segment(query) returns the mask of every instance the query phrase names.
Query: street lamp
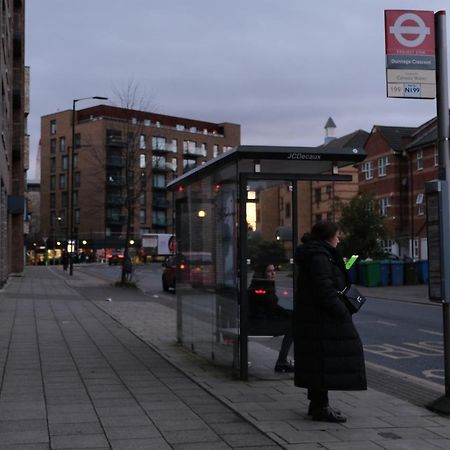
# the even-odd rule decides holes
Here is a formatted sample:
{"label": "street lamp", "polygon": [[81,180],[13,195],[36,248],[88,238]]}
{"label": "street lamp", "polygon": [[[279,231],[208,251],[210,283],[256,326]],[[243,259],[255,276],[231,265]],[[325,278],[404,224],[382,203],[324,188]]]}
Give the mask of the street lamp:
{"label": "street lamp", "polygon": [[73,188],[74,182],[74,166],[75,144],[75,134],[76,112],[76,103],[83,100],[93,99],[100,100],[108,100],[108,97],[96,96],[91,96],[93,97],[88,97],[76,99],[73,99],[72,112],[72,131],[71,152],[69,156],[69,172],[68,170],[69,178],[69,196],[68,200],[69,204],[68,206],[69,216],[69,238],[68,242],[69,264],[69,274],[73,276],[73,251],[75,250],[74,239],[73,219],[74,213]]}
{"label": "street lamp", "polygon": [[57,220],[53,229],[53,265],[55,265],[56,245],[55,247],[56,235],[56,228],[58,227],[59,230],[59,224],[62,219],[59,215],[56,219],[58,219]]}

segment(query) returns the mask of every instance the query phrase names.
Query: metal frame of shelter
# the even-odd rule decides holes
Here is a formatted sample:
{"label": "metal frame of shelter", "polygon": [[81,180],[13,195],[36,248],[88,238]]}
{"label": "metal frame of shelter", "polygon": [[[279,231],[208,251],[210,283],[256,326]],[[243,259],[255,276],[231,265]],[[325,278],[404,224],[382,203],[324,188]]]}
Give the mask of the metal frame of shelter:
{"label": "metal frame of shelter", "polygon": [[[232,368],[235,375],[244,380],[248,378],[248,296],[247,292],[249,264],[247,256],[248,236],[247,209],[249,184],[256,185],[279,183],[289,183],[292,200],[292,249],[298,245],[298,186],[300,181],[326,181],[347,182],[352,180],[352,176],[339,174],[339,168],[360,162],[365,158],[365,150],[358,148],[349,148],[330,150],[318,147],[238,146],[177,178],[168,184],[167,188],[173,192],[173,206],[177,251],[177,335],[178,341],[195,352],[223,366]],[[293,298],[295,298],[295,283],[293,283]]]}

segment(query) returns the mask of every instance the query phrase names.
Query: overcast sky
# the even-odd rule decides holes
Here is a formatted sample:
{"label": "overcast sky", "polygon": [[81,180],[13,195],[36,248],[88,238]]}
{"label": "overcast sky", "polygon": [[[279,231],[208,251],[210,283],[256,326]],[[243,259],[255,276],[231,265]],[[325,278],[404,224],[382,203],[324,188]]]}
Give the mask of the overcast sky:
{"label": "overcast sky", "polygon": [[[132,79],[149,99],[153,112],[214,122],[232,122],[241,124],[242,144],[315,146],[323,143],[325,123],[330,115],[337,125],[336,135],[340,136],[359,129],[370,131],[373,125],[417,126],[437,114],[434,100],[386,99],[384,32],[384,9],[445,10],[448,1],[438,0],[387,1],[383,0],[165,0],[27,0],[26,5],[26,64],[31,67],[31,111],[28,124],[31,137],[30,178],[37,178],[34,168],[40,130],[40,116],[60,110],[71,109],[73,99],[97,95],[109,97],[112,104],[118,104],[112,92]],[[93,106],[95,101],[78,102],[78,108]]]}

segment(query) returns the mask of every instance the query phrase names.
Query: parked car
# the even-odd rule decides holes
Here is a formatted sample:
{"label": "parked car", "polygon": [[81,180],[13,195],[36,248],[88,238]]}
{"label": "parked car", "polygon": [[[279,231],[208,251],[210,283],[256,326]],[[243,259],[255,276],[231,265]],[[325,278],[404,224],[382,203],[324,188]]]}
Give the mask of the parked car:
{"label": "parked car", "polygon": [[107,260],[109,265],[113,265],[112,264],[116,265],[123,262],[124,256],[123,252],[118,251],[114,251],[108,254],[107,255]]}

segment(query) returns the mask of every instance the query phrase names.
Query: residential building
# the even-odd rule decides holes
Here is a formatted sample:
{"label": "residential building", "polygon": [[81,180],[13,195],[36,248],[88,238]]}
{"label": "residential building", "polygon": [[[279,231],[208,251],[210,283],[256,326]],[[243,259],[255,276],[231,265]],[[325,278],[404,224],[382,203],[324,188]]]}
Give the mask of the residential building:
{"label": "residential building", "polygon": [[0,12],[0,78],[1,82],[0,115],[1,138],[0,143],[0,287],[5,283],[10,273],[23,272],[24,258],[24,197],[26,173],[28,166],[28,138],[26,134],[26,120],[29,110],[28,81],[29,73],[24,64],[24,12],[25,4],[24,0],[3,0]]}
{"label": "residential building", "polygon": [[[240,125],[229,123],[214,123],[104,105],[78,110],[75,115],[75,145],[72,153],[72,109],[47,115],[41,118],[41,232],[46,235],[67,243],[70,233],[70,210],[72,209],[73,236],[91,250],[123,247],[127,222],[127,217],[131,217],[131,237],[136,243],[144,233],[166,233],[172,231],[172,216],[171,203],[166,191],[166,184],[172,179],[240,144]],[[70,197],[74,203],[71,209]],[[72,165],[74,174],[69,170]]]}
{"label": "residential building", "polygon": [[[352,182],[313,181],[311,184],[311,204],[312,224],[321,220],[336,221],[340,220],[340,204],[345,204],[354,196],[358,193],[358,168],[352,164],[339,169],[339,175],[352,175]],[[321,148],[333,152],[341,150],[344,148],[363,148],[368,137],[369,133],[363,130],[357,130],[349,134],[338,138],[334,137],[334,129],[337,127],[330,116],[325,126],[325,141]]]}

